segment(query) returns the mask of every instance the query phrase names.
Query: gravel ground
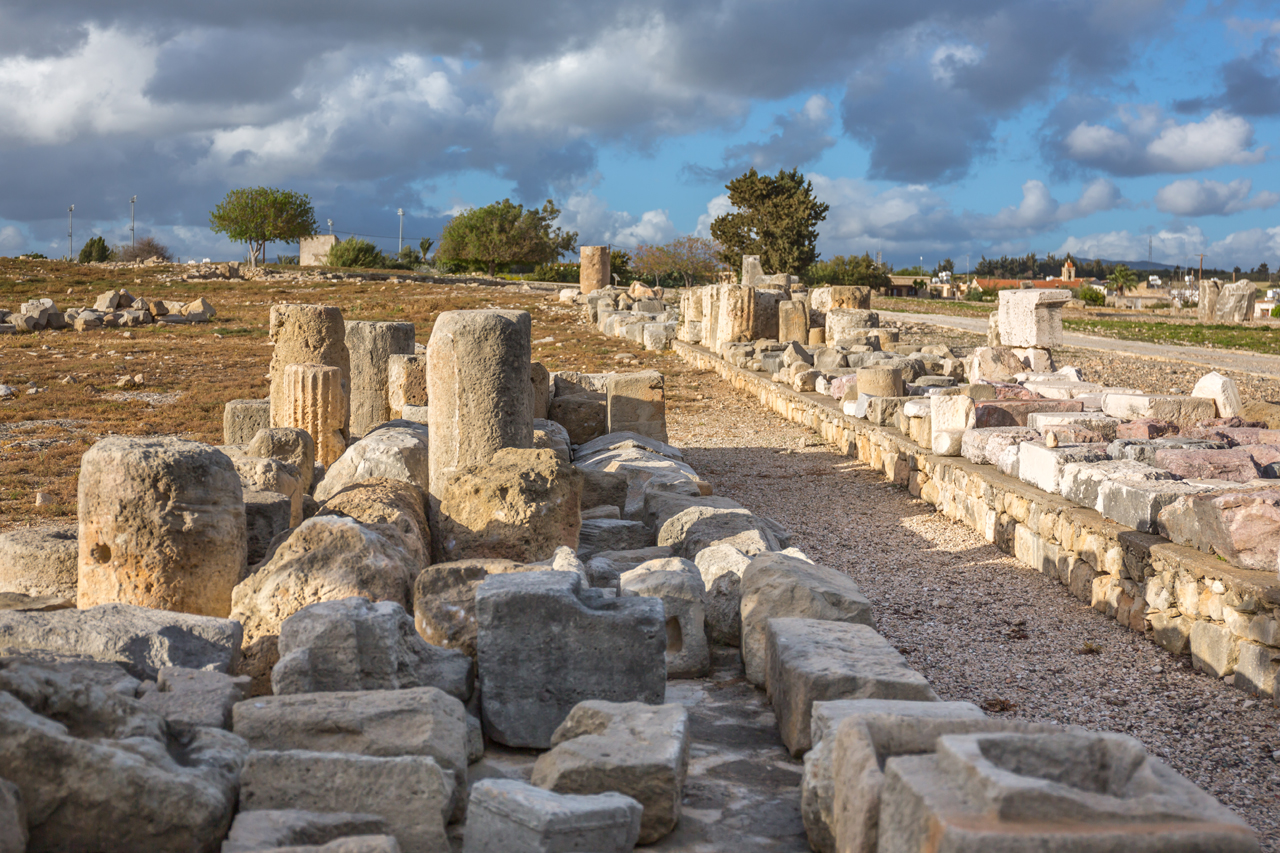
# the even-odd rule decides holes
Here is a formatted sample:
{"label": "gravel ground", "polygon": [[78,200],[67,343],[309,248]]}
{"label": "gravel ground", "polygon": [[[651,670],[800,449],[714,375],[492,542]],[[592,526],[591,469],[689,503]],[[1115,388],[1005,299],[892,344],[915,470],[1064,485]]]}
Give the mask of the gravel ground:
{"label": "gravel ground", "polygon": [[672,442],[684,450],[688,462],[722,494],[736,499],[755,512],[775,518],[795,532],[795,543],[815,560],[850,573],[876,607],[878,627],[930,681],[943,699],[974,701],[996,715],[1077,725],[1129,734],[1236,811],[1260,833],[1264,850],[1280,850],[1280,743],[1276,708],[1190,669],[1189,658],[1177,658],[1076,600],[1062,587],[1004,555],[969,528],[947,520],[861,464],[833,452],[812,433],[765,410],[753,399],[736,393],[712,374],[686,370],[668,371],[668,426]]}

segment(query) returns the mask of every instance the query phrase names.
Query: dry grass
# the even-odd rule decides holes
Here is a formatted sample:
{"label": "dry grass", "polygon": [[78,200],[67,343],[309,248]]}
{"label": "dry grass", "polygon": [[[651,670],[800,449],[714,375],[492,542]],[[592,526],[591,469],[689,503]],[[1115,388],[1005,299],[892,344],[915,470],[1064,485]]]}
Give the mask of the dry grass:
{"label": "dry grass", "polygon": [[[79,457],[96,439],[109,434],[133,435],[170,434],[218,444],[222,439],[222,411],[227,400],[265,397],[271,348],[266,329],[272,302],[306,302],[339,306],[348,319],[415,322],[418,342],[426,344],[437,314],[448,309],[505,308],[528,310],[533,316],[534,357],[551,370],[603,371],[654,368],[676,375],[687,369],[675,358],[633,349],[638,361],[621,367],[614,357],[619,347],[577,320],[580,308],[558,304],[554,293],[524,291],[504,282],[490,286],[348,281],[175,281],[177,267],[143,267],[115,270],[68,263],[0,259],[0,306],[12,310],[31,297],[52,297],[62,309],[92,304],[99,292],[125,286],[135,295],[189,301],[204,295],[218,310],[212,323],[190,326],[151,326],[128,330],[56,331],[0,336],[0,383],[18,387],[18,398],[0,402],[0,531],[41,521],[74,518]],[[143,387],[124,392],[115,385],[123,376],[143,375]],[[54,502],[35,507],[36,492],[51,494]],[[28,394],[28,383],[40,390]]]}

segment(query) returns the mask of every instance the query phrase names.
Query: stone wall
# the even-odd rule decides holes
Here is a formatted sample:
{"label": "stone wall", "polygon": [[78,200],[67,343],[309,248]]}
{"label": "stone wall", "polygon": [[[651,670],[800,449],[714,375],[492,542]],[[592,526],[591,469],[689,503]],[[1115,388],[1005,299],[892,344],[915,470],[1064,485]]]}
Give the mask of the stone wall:
{"label": "stone wall", "polygon": [[701,369],[714,371],[735,388],[758,398],[763,405],[789,420],[812,429],[845,454],[884,472],[886,479],[936,507],[945,517],[968,524],[988,541],[1026,565],[1057,579],[1076,597],[1175,654],[1191,654],[1197,667],[1252,693],[1274,696],[1280,651],[1280,584],[1275,573],[1236,568],[1217,558],[1123,526],[1060,497],[999,473],[994,466],[975,464],[959,457],[939,457],[895,430],[842,414],[839,402],[826,395],[797,392],[762,375],[733,366],[699,346],[678,341],[673,344],[677,356]]}
{"label": "stone wall", "polygon": [[328,254],[330,248],[337,244],[338,240],[335,235],[317,235],[301,238],[299,242],[299,266],[327,266]]}

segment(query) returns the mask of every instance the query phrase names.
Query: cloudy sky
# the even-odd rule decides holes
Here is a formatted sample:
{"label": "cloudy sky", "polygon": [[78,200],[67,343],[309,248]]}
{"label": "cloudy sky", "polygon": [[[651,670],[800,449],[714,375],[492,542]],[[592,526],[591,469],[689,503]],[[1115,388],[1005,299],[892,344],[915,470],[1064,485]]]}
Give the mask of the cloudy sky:
{"label": "cloudy sky", "polygon": [[752,166],[768,172],[799,166],[831,209],[818,245],[824,256],[876,250],[896,266],[1006,254],[1053,253],[1142,260],[1186,264],[1203,251],[1208,265],[1280,268],[1280,21],[1273,2],[1177,2],[1173,0],[656,0],[474,0],[446,3],[417,0],[217,0],[5,0],[0,5],[0,256],[32,250],[59,257],[67,251],[67,206],[75,204],[75,249],[94,234],[126,242],[130,196],[137,195],[138,235],[152,234],[182,256],[233,259],[244,251],[208,231],[208,212],[231,188],[267,184],[309,193],[322,228],[370,235],[394,251],[401,207],[406,238],[437,237],[450,212],[507,197],[531,205],[553,197],[583,244],[633,245],[701,232],[727,204],[723,183]]}

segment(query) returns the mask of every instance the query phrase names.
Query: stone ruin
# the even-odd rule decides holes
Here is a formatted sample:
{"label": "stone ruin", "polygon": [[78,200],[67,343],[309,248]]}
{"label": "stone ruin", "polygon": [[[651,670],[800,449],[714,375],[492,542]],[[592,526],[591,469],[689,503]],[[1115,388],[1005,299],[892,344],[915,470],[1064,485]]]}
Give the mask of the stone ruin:
{"label": "stone ruin", "polygon": [[93,306],[60,310],[52,298],[33,299],[23,303],[14,313],[0,308],[0,334],[72,329],[82,331],[103,328],[130,328],[155,324],[180,325],[209,322],[216,314],[213,305],[203,297],[190,302],[135,297],[126,289],[108,291],[97,297]]}
{"label": "stone ruin", "polygon": [[[550,373],[532,360],[530,315],[510,310],[444,312],[422,354],[401,324],[361,323],[323,306],[274,305],[271,398],[228,403],[221,448],[167,437],[104,439],[83,456],[77,528],[0,535],[0,849],[134,851],[624,851],[678,837],[693,734],[687,707],[669,700],[672,680],[706,677],[713,654],[730,657],[770,705],[782,745],[805,764],[800,806],[810,847],[822,851],[1038,849],[1258,850],[1257,840],[1240,819],[1124,736],[990,717],[968,703],[944,702],[875,629],[875,609],[847,575],[809,560],[782,527],[713,492],[667,440],[662,374]],[[728,284],[700,295],[724,324],[723,357],[799,386],[845,380],[840,398],[886,418],[887,400],[955,404],[912,417],[938,420],[942,444],[968,446],[977,405],[1026,403],[1000,389],[1084,383],[1063,376],[972,386],[994,389],[979,400],[954,390],[966,366],[950,356],[896,352],[855,288],[821,301],[833,345],[732,340],[757,322],[780,329],[781,305],[812,305]],[[508,772],[490,757],[510,748],[537,751],[525,772]],[[1105,442],[1025,442],[1046,454]],[[1050,465],[1028,455],[1028,476]]]}

